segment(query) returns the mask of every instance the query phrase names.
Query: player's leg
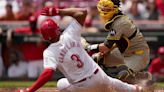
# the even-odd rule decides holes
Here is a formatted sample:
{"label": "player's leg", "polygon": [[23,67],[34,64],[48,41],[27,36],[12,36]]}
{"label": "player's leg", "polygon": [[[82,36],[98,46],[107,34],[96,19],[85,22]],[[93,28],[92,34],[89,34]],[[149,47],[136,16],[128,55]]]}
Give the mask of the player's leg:
{"label": "player's leg", "polygon": [[128,84],[119,80],[114,78],[108,77],[106,80],[106,84],[108,85],[107,90],[106,88],[105,92],[110,92],[112,88],[113,91],[111,92],[143,92],[144,88],[138,85],[136,85]]}
{"label": "player's leg", "polygon": [[[98,73],[99,74],[96,74],[94,78],[96,78],[93,80],[97,81],[97,84],[101,85],[99,86],[103,85],[103,87],[99,89],[101,89],[101,91],[92,91],[95,92],[143,92],[141,91],[143,88],[139,86],[140,88],[139,90],[136,85],[128,84],[119,80],[106,75],[106,74],[101,68]],[[96,85],[96,82],[92,82],[95,83]],[[88,92],[90,92],[89,90]],[[96,79],[98,80],[95,80]]]}
{"label": "player's leg", "polygon": [[62,92],[62,90],[64,90],[71,86],[71,85],[67,79],[68,78],[62,78],[58,80],[57,83],[57,90],[60,90],[58,91]]}
{"label": "player's leg", "polygon": [[141,71],[145,69],[149,62],[149,58],[148,54],[144,54],[146,55],[134,55],[130,57],[125,57],[125,62],[127,66],[131,68],[134,72],[134,76],[131,76],[126,79],[127,80],[133,82],[131,83],[136,83],[143,80],[152,80],[152,77],[150,73],[146,71]]}
{"label": "player's leg", "polygon": [[58,80],[57,83],[57,90],[60,92],[90,92],[92,91],[88,91],[87,89],[84,88],[86,87],[81,87],[75,86],[70,83],[69,82],[67,79],[68,78],[62,78]]}
{"label": "player's leg", "polygon": [[125,61],[126,65],[134,71],[137,72],[142,70],[145,69],[149,62],[149,57],[144,55],[134,55],[130,57],[125,57]]}
{"label": "player's leg", "polygon": [[[88,79],[85,81],[73,84],[70,84],[68,80],[66,79],[68,78],[60,78],[62,79],[58,80],[57,85],[57,90],[60,92],[103,92],[101,91],[100,91],[102,87],[98,86],[93,86],[96,84],[93,84],[94,79]],[[89,86],[87,85],[93,85],[91,86],[87,87]],[[98,82],[97,84],[99,84]]]}

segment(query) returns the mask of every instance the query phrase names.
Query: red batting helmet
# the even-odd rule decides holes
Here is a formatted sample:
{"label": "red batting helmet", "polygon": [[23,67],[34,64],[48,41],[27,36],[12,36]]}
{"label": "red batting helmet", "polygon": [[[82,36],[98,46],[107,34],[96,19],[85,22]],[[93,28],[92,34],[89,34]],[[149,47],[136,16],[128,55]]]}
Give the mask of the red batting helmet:
{"label": "red batting helmet", "polygon": [[59,27],[56,22],[51,19],[47,19],[45,20],[41,23],[41,24],[40,28],[41,32],[42,35],[45,40],[49,40],[49,41],[53,39],[53,40],[58,38],[61,32],[60,31]]}
{"label": "red batting helmet", "polygon": [[158,54],[164,54],[164,46],[162,46],[158,48]]}

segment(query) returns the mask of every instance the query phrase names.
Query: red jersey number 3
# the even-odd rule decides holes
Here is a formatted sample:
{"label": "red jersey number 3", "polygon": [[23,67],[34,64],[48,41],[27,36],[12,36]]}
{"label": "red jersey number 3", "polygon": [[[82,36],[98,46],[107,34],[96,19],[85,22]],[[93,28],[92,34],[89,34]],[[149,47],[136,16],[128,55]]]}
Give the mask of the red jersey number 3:
{"label": "red jersey number 3", "polygon": [[83,63],[80,58],[79,55],[75,54],[72,54],[71,57],[71,59],[77,63],[77,67],[80,68],[84,67],[83,66]]}

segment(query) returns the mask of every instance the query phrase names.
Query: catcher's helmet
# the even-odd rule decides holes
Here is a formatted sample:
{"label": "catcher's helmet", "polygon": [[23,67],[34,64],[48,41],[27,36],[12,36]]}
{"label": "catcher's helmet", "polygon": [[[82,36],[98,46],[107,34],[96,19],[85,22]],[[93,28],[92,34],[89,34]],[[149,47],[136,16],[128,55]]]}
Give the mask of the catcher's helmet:
{"label": "catcher's helmet", "polygon": [[41,23],[40,30],[42,35],[44,39],[50,41],[56,39],[58,39],[60,35],[61,32],[60,31],[59,27],[56,22],[49,18],[45,20]]}
{"label": "catcher's helmet", "polygon": [[164,56],[164,46],[162,46],[158,48],[158,54],[163,54]]}
{"label": "catcher's helmet", "polygon": [[119,8],[118,10],[119,5],[114,3],[112,0],[101,0],[97,3],[97,7],[101,17],[105,20],[105,22],[109,20],[111,20],[111,18],[112,18],[114,14],[118,13]]}

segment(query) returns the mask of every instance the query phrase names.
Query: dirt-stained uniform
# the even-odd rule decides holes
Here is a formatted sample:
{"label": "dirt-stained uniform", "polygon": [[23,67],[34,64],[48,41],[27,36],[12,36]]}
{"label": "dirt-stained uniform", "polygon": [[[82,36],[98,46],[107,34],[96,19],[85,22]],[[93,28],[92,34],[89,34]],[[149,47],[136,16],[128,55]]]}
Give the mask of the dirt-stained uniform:
{"label": "dirt-stained uniform", "polygon": [[[124,61],[128,67],[134,71],[139,71],[145,68],[149,62],[149,47],[142,34],[139,30],[127,16],[123,15],[118,15],[110,21],[106,23],[105,28],[108,32],[108,37],[107,35],[106,41],[113,41],[117,46],[122,54]],[[109,59],[109,56],[108,58],[104,60],[106,61],[104,62],[107,66],[111,63],[108,61],[112,61],[112,58]],[[116,55],[122,57],[118,54],[114,54],[119,52],[117,50],[113,50],[110,54]]]}
{"label": "dirt-stained uniform", "polygon": [[[141,32],[139,30],[131,20],[119,10],[120,0],[100,0],[97,4],[97,8],[100,14],[100,17],[103,19],[104,23],[104,28],[108,33],[108,35],[103,43],[98,44],[94,44],[86,46],[86,48],[88,51],[92,51],[99,52],[99,55],[96,56],[101,57],[99,58],[103,57],[103,62],[103,66],[105,66],[105,69],[104,69],[109,76],[117,77],[117,78],[121,79],[125,79],[130,75],[134,75],[134,73],[138,72],[144,69],[148,65],[149,61],[149,47]],[[147,76],[150,74],[146,74],[146,77],[144,76],[147,80]],[[102,59],[98,59],[98,60],[102,60]]]}

